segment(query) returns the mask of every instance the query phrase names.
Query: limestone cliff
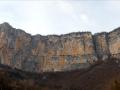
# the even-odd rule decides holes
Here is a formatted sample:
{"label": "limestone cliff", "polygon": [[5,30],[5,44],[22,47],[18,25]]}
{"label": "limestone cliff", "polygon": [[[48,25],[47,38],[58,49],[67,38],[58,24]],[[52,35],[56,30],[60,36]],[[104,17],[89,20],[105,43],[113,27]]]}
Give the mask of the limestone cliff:
{"label": "limestone cliff", "polygon": [[120,28],[108,33],[106,32],[100,33],[93,35],[89,32],[81,32],[71,33],[63,35],[52,35],[44,36],[38,35],[32,36],[29,34],[19,29],[16,29],[11,26],[7,23],[2,23],[4,24],[0,24],[0,61],[2,64],[6,64],[16,68],[22,69],[28,71],[40,72],[43,71],[56,71],[71,70],[88,67],[100,58],[102,59],[100,60],[104,60],[110,56],[114,56],[115,57],[120,58],[120,54],[119,56],[120,50]]}

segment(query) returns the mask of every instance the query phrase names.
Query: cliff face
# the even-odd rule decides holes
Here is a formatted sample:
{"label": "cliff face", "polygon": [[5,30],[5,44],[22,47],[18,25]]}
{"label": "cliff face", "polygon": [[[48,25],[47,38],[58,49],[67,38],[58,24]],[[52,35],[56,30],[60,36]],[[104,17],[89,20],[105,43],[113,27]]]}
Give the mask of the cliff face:
{"label": "cliff face", "polygon": [[88,67],[100,58],[102,59],[100,60],[104,60],[110,56],[120,58],[120,30],[119,28],[109,33],[104,32],[93,35],[89,32],[80,32],[67,34],[58,36],[56,35],[52,35],[44,36],[38,35],[32,36],[29,34],[19,29],[16,29],[11,26],[7,23],[4,23],[0,25],[0,61],[2,64],[6,64],[11,66],[14,67],[28,71],[40,72],[43,71],[54,71],[71,70]]}

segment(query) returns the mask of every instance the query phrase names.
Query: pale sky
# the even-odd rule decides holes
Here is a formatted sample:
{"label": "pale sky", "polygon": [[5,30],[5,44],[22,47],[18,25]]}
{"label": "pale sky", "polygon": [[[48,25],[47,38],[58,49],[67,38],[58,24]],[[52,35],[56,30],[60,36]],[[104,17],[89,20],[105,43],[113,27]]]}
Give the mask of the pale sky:
{"label": "pale sky", "polygon": [[86,31],[90,31],[93,33],[104,31],[106,31],[108,32],[116,28],[120,27],[120,0],[23,0],[19,1],[15,0],[1,0],[0,3],[0,23],[7,22],[13,26],[13,27],[21,29],[33,35],[38,34],[44,35],[53,34],[63,34],[73,32]]}

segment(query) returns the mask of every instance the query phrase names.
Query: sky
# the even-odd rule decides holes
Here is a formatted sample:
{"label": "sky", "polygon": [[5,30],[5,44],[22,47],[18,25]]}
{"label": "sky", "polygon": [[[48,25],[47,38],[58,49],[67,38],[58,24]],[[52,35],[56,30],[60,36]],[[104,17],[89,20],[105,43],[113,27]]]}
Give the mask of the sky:
{"label": "sky", "polygon": [[107,32],[111,31],[116,28],[120,27],[120,0],[18,0],[1,0],[0,3],[0,23],[7,22],[15,28],[18,28],[23,30],[33,35],[38,34],[45,35],[52,34],[56,34],[61,35],[59,34],[64,34],[72,32],[76,32],[89,31],[93,33],[94,35],[94,33],[106,31]]}

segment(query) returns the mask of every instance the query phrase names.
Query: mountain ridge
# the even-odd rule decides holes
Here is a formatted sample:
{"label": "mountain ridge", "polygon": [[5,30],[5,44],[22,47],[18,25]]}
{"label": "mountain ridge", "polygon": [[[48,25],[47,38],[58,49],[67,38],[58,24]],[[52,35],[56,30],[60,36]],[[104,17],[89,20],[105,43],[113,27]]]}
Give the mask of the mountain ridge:
{"label": "mountain ridge", "polygon": [[60,35],[49,35],[45,36],[39,35],[31,35],[20,29],[16,29],[14,28],[6,22],[2,24],[0,24],[0,62],[3,64],[9,65],[9,66],[27,71],[35,72],[58,71],[65,71],[86,68],[90,66],[96,62],[99,59],[104,61],[110,57],[114,57],[119,59],[120,57],[119,52],[120,54],[120,41],[119,43],[120,37],[120,28],[118,28],[110,32],[103,32],[92,35],[92,33],[90,32],[76,32]]}

